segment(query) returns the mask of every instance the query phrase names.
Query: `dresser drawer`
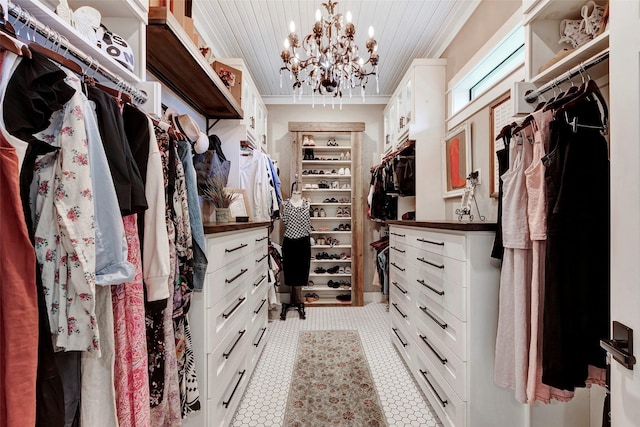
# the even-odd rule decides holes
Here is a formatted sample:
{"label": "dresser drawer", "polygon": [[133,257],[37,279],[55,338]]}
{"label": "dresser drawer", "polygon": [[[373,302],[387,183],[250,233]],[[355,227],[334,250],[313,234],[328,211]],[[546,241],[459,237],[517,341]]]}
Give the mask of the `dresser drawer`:
{"label": "dresser drawer", "polygon": [[391,331],[390,338],[398,350],[410,370],[413,364],[414,341],[411,341],[412,335],[406,327],[395,318],[392,315],[391,326]]}
{"label": "dresser drawer", "polygon": [[413,311],[408,308],[412,306],[406,304],[402,299],[396,299],[391,295],[389,309],[392,319],[395,319],[397,324],[404,328],[407,334],[411,331],[413,326],[412,319]]}
{"label": "dresser drawer", "polygon": [[409,230],[402,228],[391,226],[389,233],[389,239],[390,245],[395,245],[405,243],[405,244],[409,241],[409,237],[413,232],[413,230]]}
{"label": "dresser drawer", "polygon": [[207,371],[208,375],[207,382],[208,391],[207,398],[215,398],[219,396],[221,386],[228,383],[240,365],[244,365],[246,357],[247,345],[251,338],[244,323],[242,323],[226,336],[213,352],[207,355]]}
{"label": "dresser drawer", "polygon": [[389,282],[389,292],[391,300],[396,301],[402,301],[409,307],[414,306],[415,294],[416,292],[408,279],[405,279],[396,275],[393,275]]}
{"label": "dresser drawer", "polygon": [[446,345],[463,361],[467,361],[467,325],[440,305],[431,299],[419,293],[416,299],[416,304],[418,309],[416,313],[417,321],[413,323],[423,331],[438,338]]}
{"label": "dresser drawer", "polygon": [[392,259],[396,259],[401,260],[407,257],[407,247],[405,243],[391,242],[390,241],[389,248],[389,255]]}
{"label": "dresser drawer", "polygon": [[239,288],[245,289],[247,284],[254,274],[252,270],[252,266],[253,260],[244,258],[237,260],[229,265],[225,268],[217,270],[216,272],[207,274],[207,307],[213,307],[228,294]]}
{"label": "dresser drawer", "polygon": [[208,272],[214,272],[239,259],[246,258],[253,252],[257,233],[245,232],[207,238],[207,246]]}
{"label": "dresser drawer", "polygon": [[253,326],[262,323],[262,320],[268,318],[267,314],[269,307],[267,293],[267,288],[263,287],[261,292],[255,295],[255,298],[252,298],[249,304],[249,308],[251,311],[249,315],[250,320],[249,325],[250,330],[256,326]]}
{"label": "dresser drawer", "polygon": [[269,283],[268,278],[268,272],[266,269],[262,269],[262,271],[258,271],[254,272],[254,277],[253,275],[252,283],[249,290],[251,297],[252,301],[256,301],[258,299],[258,295],[266,291]]}
{"label": "dresser drawer", "polygon": [[389,274],[390,280],[403,281],[407,281],[410,276],[409,275],[410,271],[409,266],[409,262],[404,258],[391,257],[389,264]]}
{"label": "dresser drawer", "polygon": [[467,381],[466,363],[462,361],[443,343],[428,332],[418,323],[416,326],[416,346],[418,350],[422,352],[422,356],[429,360],[438,372],[452,388],[462,401],[467,401],[466,387]]}
{"label": "dresser drawer", "polygon": [[214,307],[207,310],[207,324],[208,328],[207,335],[207,353],[213,352],[215,348],[220,346],[225,337],[240,325],[244,325],[247,321],[248,303],[248,297],[245,289],[240,288],[229,294]]}
{"label": "dresser drawer", "polygon": [[226,427],[230,425],[235,411],[238,406],[249,380],[249,373],[244,362],[231,371],[231,374],[225,382],[216,384],[219,394],[213,398],[207,400],[209,421],[207,426],[218,427]]}
{"label": "dresser drawer", "polygon": [[431,280],[439,282],[446,281],[465,287],[467,286],[467,278],[466,263],[455,259],[432,253],[422,249],[410,248],[409,257],[409,262],[418,268],[422,272],[429,276]]}
{"label": "dresser drawer", "polygon": [[466,427],[466,403],[460,399],[449,385],[436,370],[429,360],[422,355],[418,354],[415,361],[414,376],[443,424],[449,427]]}
{"label": "dresser drawer", "polygon": [[418,271],[414,280],[414,284],[421,294],[430,299],[437,304],[451,313],[462,321],[466,321],[466,289],[446,281],[437,283],[429,278],[422,272]]}
{"label": "dresser drawer", "polygon": [[438,232],[423,230],[412,230],[409,239],[407,243],[412,246],[421,249],[440,255],[464,261],[466,260],[466,240],[465,236],[457,234]]}

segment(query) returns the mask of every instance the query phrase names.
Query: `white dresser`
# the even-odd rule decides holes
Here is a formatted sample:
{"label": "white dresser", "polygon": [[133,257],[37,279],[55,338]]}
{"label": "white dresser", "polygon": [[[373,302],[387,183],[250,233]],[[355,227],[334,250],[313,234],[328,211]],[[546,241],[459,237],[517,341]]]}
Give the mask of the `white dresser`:
{"label": "white dresser", "polygon": [[495,233],[495,224],[466,224],[454,222],[438,223],[393,221],[390,228],[390,292],[391,338],[445,426],[470,427],[522,426],[526,417],[524,405],[517,404],[511,390],[498,388],[493,381],[495,341],[498,315],[499,264],[489,257]]}
{"label": "white dresser", "polygon": [[217,427],[229,425],[267,340],[268,305],[267,300],[268,282],[267,278],[268,260],[268,222],[263,223],[231,224],[205,226],[208,266],[203,292],[193,294],[190,317],[202,408],[200,412],[189,416],[182,424],[186,427]]}

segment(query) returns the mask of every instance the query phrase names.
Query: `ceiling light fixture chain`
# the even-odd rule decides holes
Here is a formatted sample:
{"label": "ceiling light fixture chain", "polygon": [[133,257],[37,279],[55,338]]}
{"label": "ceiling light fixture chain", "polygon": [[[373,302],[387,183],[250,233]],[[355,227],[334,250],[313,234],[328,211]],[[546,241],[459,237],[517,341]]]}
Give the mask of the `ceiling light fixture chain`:
{"label": "ceiling light fixture chain", "polygon": [[336,12],[337,1],[329,0],[321,4],[329,15],[323,17],[320,9],[316,10],[313,31],[301,40],[295,32],[295,23],[291,20],[289,36],[285,39],[281,57],[284,63],[280,70],[280,84],[282,88],[282,73],[288,71],[292,86],[295,101],[297,90],[299,99],[303,93],[303,85],[310,86],[312,97],[318,94],[324,96],[328,94],[340,98],[340,106],[342,106],[343,90],[352,96],[352,90],[360,85],[362,98],[364,103],[366,86],[370,76],[375,76],[377,94],[379,90],[378,79],[378,68],[379,56],[377,52],[377,42],[374,37],[373,27],[369,27],[369,36],[365,46],[369,56],[366,60],[360,56],[359,48],[355,43],[356,28],[352,21],[352,14],[348,11],[345,16]]}

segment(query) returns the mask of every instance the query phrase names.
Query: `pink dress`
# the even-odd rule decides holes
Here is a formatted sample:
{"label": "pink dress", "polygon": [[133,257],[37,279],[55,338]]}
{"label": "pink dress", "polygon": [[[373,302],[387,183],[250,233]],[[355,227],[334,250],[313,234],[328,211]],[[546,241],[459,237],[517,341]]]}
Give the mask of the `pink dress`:
{"label": "pink dress", "polygon": [[111,287],[112,300],[115,329],[115,383],[118,423],[119,427],[150,427],[149,384],[145,322],[144,294],[142,276],[140,245],[137,229],[137,215],[130,215],[123,218],[128,248],[128,261],[135,266],[135,276],[131,282]]}
{"label": "pink dress", "polygon": [[537,401],[549,404],[552,399],[564,402],[571,400],[574,394],[570,391],[557,389],[542,383],[542,353],[543,319],[545,272],[546,235],[547,231],[546,218],[545,167],[542,160],[545,154],[545,148],[550,137],[549,124],[553,117],[553,111],[544,112],[534,113],[534,127],[533,160],[531,164],[525,171],[528,200],[527,208],[528,220],[533,256],[531,292],[531,325],[527,386],[527,403],[533,404]]}

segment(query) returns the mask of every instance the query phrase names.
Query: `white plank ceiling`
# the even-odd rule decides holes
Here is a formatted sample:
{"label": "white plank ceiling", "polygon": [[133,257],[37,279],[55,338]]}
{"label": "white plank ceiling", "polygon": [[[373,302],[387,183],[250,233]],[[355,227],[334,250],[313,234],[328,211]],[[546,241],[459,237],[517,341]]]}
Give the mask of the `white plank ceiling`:
{"label": "white plank ceiling", "polygon": [[[281,89],[279,71],[282,64],[280,53],[292,19],[296,25],[296,32],[301,38],[311,32],[316,8],[326,12],[321,6],[322,0],[193,0],[193,14],[196,28],[203,40],[212,48],[214,56],[219,58],[234,57],[243,58],[261,96],[270,98],[287,97],[291,99],[291,90],[286,77]],[[364,45],[369,25],[373,26],[380,56],[379,70],[380,82],[380,95],[390,96],[414,58],[438,57],[478,5],[480,0],[340,0],[338,7],[339,12],[351,11],[356,29],[356,41],[361,51],[365,51]],[[367,89],[367,95],[374,95],[375,89],[370,85]]]}

